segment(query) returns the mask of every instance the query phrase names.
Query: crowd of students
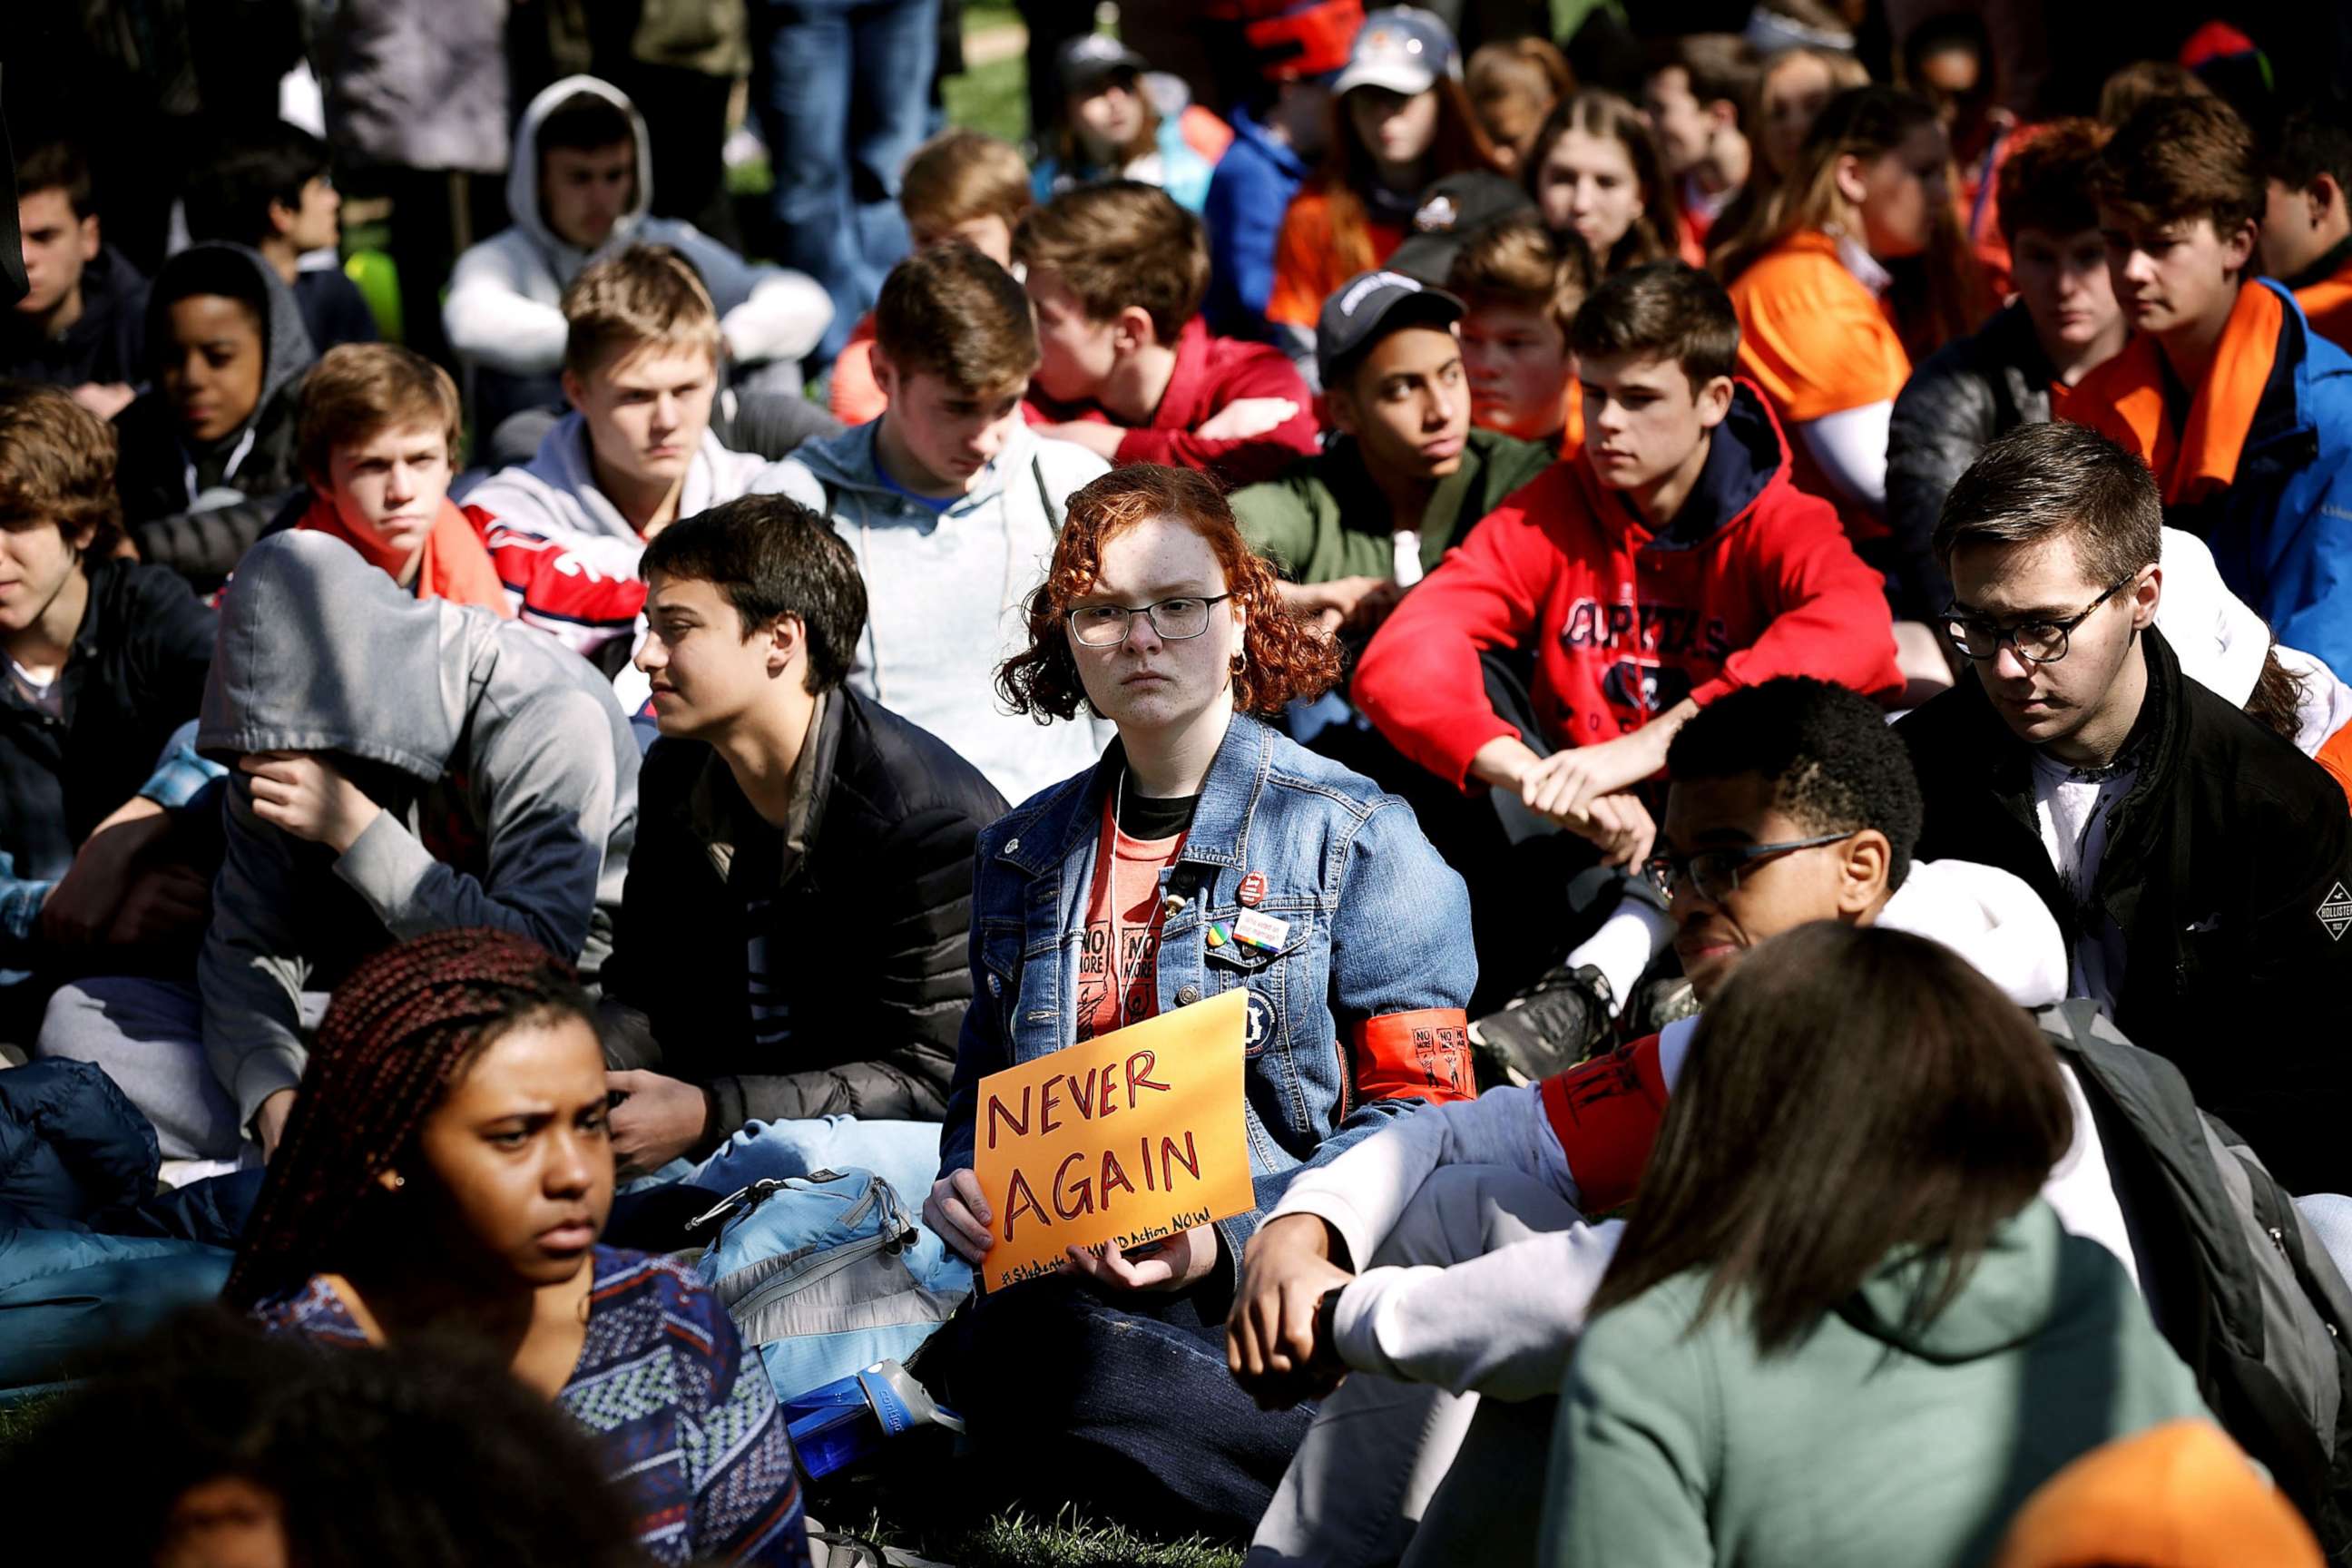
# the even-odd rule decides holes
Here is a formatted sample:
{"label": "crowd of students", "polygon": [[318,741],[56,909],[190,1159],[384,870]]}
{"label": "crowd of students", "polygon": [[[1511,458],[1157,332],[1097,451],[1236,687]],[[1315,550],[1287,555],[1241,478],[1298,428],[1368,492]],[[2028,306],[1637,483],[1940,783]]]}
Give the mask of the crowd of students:
{"label": "crowd of students", "polygon": [[[278,1338],[419,1355],[408,1391],[315,1375],[232,1326],[183,1327],[169,1352],[238,1374],[254,1456],[180,1464],[139,1552],[183,1562],[222,1506],[318,1551],[299,1448],[320,1402],[468,1421],[437,1341],[465,1340],[589,1440],[544,1464],[604,1477],[583,1536],[659,1561],[809,1561],[803,1477],[762,1357],[690,1268],[605,1241],[619,1188],[696,1187],[775,1123],[917,1124],[939,1154],[904,1202],[959,1260],[981,1265],[999,1235],[973,1163],[982,1079],[1214,995],[1242,993],[1251,1209],[970,1299],[921,1352],[981,1493],[1250,1542],[1251,1563],[2221,1563],[2352,1561],[2352,1174],[2333,1132],[2352,1112],[2352,111],[2273,93],[2229,28],[2107,80],[2094,115],[2023,114],[1974,15],[1911,17],[1874,80],[1832,8],[1775,0],[1736,32],[1633,40],[1605,11],[1562,49],[1495,26],[1466,58],[1445,16],[1346,0],[1225,0],[1198,7],[1226,79],[1200,94],[1105,32],[1058,45],[1058,118],[1022,148],[947,129],[887,173],[909,246],[869,287],[755,260],[650,205],[662,122],[598,76],[557,79],[520,111],[502,229],[457,257],[434,331],[397,331],[343,272],[330,146],[289,126],[240,130],[185,185],[186,244],[146,279],[104,240],[106,196],[72,145],[21,142],[15,171],[26,289],[0,337],[0,1125],[61,1141],[10,1089],[127,1102],[164,1182],[244,1184],[227,1306]],[[143,1376],[117,1367],[52,1429],[89,1444]]]}

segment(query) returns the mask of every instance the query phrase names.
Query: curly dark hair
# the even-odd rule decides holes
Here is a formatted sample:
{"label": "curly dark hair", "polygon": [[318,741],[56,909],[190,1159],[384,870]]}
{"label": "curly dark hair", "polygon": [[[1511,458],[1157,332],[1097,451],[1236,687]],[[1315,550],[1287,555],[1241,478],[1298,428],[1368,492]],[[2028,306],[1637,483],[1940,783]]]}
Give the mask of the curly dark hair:
{"label": "curly dark hair", "polygon": [[1753,773],[1773,783],[1776,805],[1813,832],[1876,829],[1890,842],[1889,891],[1903,886],[1925,818],[1921,791],[1908,751],[1876,706],[1848,689],[1809,677],[1780,677],[1727,693],[1699,711],[1676,733],[1669,748],[1667,770],[1672,781],[1716,780]]}
{"label": "curly dark hair", "polygon": [[1234,707],[1244,712],[1273,713],[1296,698],[1318,696],[1339,682],[1340,655],[1334,639],[1294,616],[1278,597],[1275,570],[1244,542],[1227,500],[1213,481],[1195,470],[1140,463],[1115,469],[1072,493],[1046,579],[1029,598],[1029,646],[999,667],[996,687],[1012,710],[1039,721],[1075,718],[1087,695],[1066,632],[1067,608],[1094,584],[1106,542],[1145,521],[1160,518],[1181,521],[1202,537],[1219,560],[1232,600],[1244,612],[1244,666],[1231,677]]}
{"label": "curly dark hair", "polygon": [[[435,1568],[459,1562],[572,1568],[620,1568],[643,1563],[623,1499],[608,1483],[584,1433],[479,1349],[427,1341],[384,1351],[331,1348],[272,1334],[215,1308],[191,1313],[110,1351],[0,1464],[6,1496],[63,1502],[108,1474],[103,1508],[25,1507],[10,1523],[12,1557],[24,1562],[156,1563],[187,1523],[173,1510],[197,1486],[235,1479],[277,1504],[289,1562],[341,1568]],[[139,1434],[140,1462],[121,1464],[126,1434]]]}

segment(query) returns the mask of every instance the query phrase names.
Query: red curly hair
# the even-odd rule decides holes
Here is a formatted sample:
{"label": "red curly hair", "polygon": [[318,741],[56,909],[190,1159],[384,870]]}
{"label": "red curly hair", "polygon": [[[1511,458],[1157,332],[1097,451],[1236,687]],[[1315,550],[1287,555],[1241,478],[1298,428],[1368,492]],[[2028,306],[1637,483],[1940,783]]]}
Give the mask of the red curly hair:
{"label": "red curly hair", "polygon": [[1073,493],[1046,578],[1029,599],[1029,647],[1002,664],[996,687],[1012,709],[1041,722],[1075,717],[1087,698],[1066,631],[1067,610],[1097,581],[1103,548],[1112,539],[1142,522],[1161,518],[1183,522],[1206,542],[1218,560],[1233,600],[1244,614],[1244,666],[1231,677],[1234,708],[1244,712],[1275,712],[1294,699],[1317,697],[1338,684],[1341,658],[1333,638],[1296,617],[1281,602],[1273,568],[1250,549],[1222,491],[1197,470],[1140,463],[1115,469]]}

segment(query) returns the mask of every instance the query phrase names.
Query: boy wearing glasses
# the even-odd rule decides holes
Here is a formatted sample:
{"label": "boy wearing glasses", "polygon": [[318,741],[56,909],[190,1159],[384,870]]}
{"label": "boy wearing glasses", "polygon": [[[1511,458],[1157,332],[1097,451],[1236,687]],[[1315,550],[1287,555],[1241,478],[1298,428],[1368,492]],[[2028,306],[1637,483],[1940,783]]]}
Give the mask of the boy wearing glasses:
{"label": "boy wearing glasses", "polygon": [[848,687],[943,740],[1015,804],[1092,764],[1109,737],[1108,725],[1090,720],[1045,728],[1005,710],[994,686],[997,665],[1024,646],[1022,608],[1043,580],[1071,493],[1108,468],[1103,458],[1077,446],[1035,434],[1024,424],[1021,405],[1042,357],[1030,300],[1012,275],[971,245],[952,240],[915,252],[891,269],[876,306],[873,369],[888,405],[874,422],[803,447],[752,480],[754,492],[780,492],[829,519],[851,548],[869,593],[866,628],[851,651]]}
{"label": "boy wearing glasses", "polygon": [[[2087,427],[2062,423],[2022,427],[1991,445],[1952,489],[1934,535],[1934,550],[1955,586],[1944,629],[1972,667],[1957,686],[1901,721],[1927,798],[1922,854],[2000,866],[2033,885],[2061,923],[2071,952],[2070,994],[2092,996],[2135,1042],[2174,1061],[2202,1106],[2244,1135],[2290,1191],[2340,1187],[2339,1140],[2352,1082],[2342,1046],[2352,976],[2352,835],[2334,781],[2288,743],[2191,679],[2155,624],[2164,578],[2159,558],[2163,507],[2157,481],[2132,453]],[[2243,1023],[2281,1008],[2307,1023],[2249,1040]]]}
{"label": "boy wearing glasses", "polygon": [[747,1122],[830,1115],[935,1121],[942,1112],[971,980],[966,956],[974,846],[981,827],[1004,811],[1002,796],[942,742],[843,685],[866,616],[866,594],[850,551],[824,519],[780,496],[731,500],[664,530],[644,552],[647,630],[635,656],[662,735],[645,758],[635,851],[603,983],[607,1002],[635,1015],[629,1070],[612,1074],[614,1152],[627,1169],[649,1172],[679,1156],[702,1157]]}
{"label": "boy wearing glasses", "polygon": [[[1506,1561],[1531,1557],[1557,1389],[1620,1231],[1608,1215],[1632,1200],[1697,1023],[1686,1018],[1638,1043],[1548,1079],[1418,1111],[1291,1184],[1248,1247],[1229,1323],[1229,1368],[1254,1398],[1275,1406],[1328,1394],[1254,1542],[1284,1562]],[[1921,795],[1904,747],[1874,703],[1828,681],[1782,677],[1725,694],[1675,734],[1659,852],[1644,867],[1672,908],[1676,949],[1702,1004],[1714,998],[1752,947],[1806,922],[1882,924],[1936,938],[1963,953],[2021,1006],[2049,1005],[2064,995],[2065,954],[2050,914],[2017,878],[1985,866],[1916,860]],[[2070,1228],[2127,1253],[2103,1163],[2074,1161],[2045,1194]]]}

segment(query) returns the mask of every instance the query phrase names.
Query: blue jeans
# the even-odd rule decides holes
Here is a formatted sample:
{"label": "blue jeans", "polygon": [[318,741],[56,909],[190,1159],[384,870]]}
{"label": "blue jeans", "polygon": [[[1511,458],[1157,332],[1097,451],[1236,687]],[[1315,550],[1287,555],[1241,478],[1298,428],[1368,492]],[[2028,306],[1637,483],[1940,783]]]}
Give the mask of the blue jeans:
{"label": "blue jeans", "polygon": [[902,166],[923,138],[938,43],[939,0],[754,0],[752,95],[772,162],[776,259],[817,279],[832,296],[835,316],[816,353],[828,364],[877,297],[884,276],[909,245],[898,203]]}
{"label": "blue jeans", "polygon": [[1175,1296],[1138,1292],[1115,1302],[1069,1278],[1055,1275],[979,1297],[941,1335],[957,1335],[951,1404],[964,1415],[971,1451],[991,1479],[991,1493],[1048,1512],[1067,1502],[1149,1531],[1245,1540],[1257,1523],[1315,1415],[1311,1404],[1281,1412],[1259,1411],[1226,1372],[1223,1318],[1203,1316],[1195,1291]]}

